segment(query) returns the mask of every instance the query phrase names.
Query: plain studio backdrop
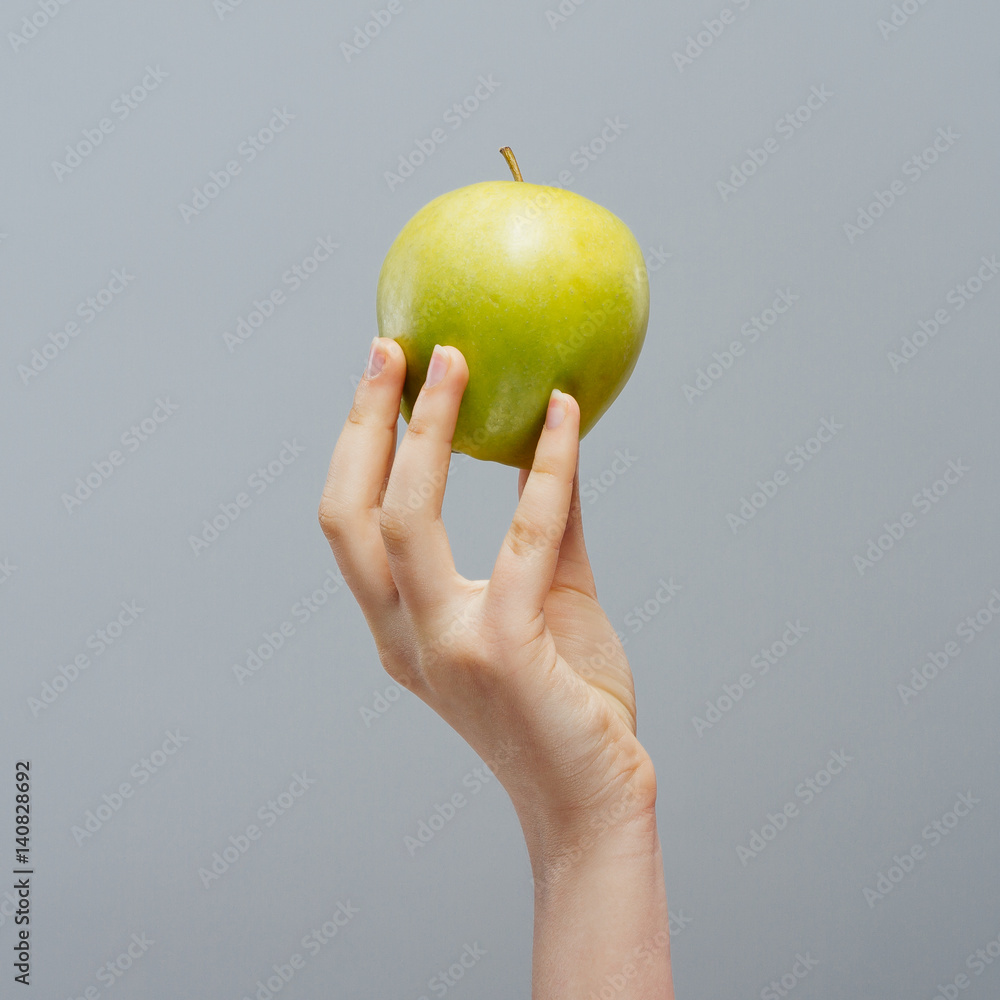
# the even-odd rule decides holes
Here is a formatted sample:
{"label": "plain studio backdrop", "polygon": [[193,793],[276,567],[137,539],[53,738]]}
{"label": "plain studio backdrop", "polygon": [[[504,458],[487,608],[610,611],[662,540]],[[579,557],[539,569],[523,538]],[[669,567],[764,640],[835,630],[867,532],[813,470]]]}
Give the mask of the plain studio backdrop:
{"label": "plain studio backdrop", "polygon": [[[16,995],[15,763],[30,761],[30,977],[40,997],[510,998],[529,994],[533,884],[519,826],[506,794],[462,740],[416,698],[392,685],[315,519],[322,485],[375,329],[375,283],[384,254],[402,225],[432,197],[472,182],[510,177],[498,147],[512,145],[527,181],[564,186],[608,207],[633,229],[650,267],[651,314],[644,348],[630,383],[581,446],[584,526],[602,603],[625,642],[637,685],[640,738],[655,758],[677,997],[996,997],[1000,991],[1000,914],[997,907],[1000,407],[997,4],[983,0],[688,3],[528,0],[496,5],[405,0],[342,3],[187,0],[169,4],[9,0],[0,19],[0,321],[2,740],[0,763],[0,994]],[[515,469],[455,457],[443,511],[460,572],[487,577],[517,501]]]}

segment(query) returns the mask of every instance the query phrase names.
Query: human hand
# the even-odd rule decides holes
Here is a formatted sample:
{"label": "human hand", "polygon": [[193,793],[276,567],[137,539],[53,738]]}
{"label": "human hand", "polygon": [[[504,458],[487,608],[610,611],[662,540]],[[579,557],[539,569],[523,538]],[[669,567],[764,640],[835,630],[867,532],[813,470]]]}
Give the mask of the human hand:
{"label": "human hand", "polygon": [[372,348],[384,352],[384,367],[363,377],[334,451],[319,511],[320,522],[344,577],[363,610],[385,670],[442,716],[488,764],[513,800],[532,853],[574,843],[598,815],[620,822],[650,815],[657,791],[652,761],[637,739],[633,680],[622,646],[600,605],[584,541],[579,492],[579,406],[572,396],[555,394],[549,405],[547,425],[562,411],[562,423],[543,429],[531,470],[519,471],[519,502],[489,580],[468,580],[458,573],[440,515],[459,407],[469,376],[468,364],[456,346],[438,348],[397,452],[397,425],[407,362],[399,344],[380,337]]}

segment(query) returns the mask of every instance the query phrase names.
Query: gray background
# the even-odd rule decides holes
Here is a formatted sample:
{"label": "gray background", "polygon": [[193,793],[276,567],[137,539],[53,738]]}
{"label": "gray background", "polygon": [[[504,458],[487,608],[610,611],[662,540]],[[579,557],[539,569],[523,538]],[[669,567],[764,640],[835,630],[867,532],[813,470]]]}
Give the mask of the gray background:
{"label": "gray background", "polygon": [[[564,184],[613,210],[632,228],[650,264],[651,316],[644,351],[628,387],[582,445],[581,478],[602,480],[584,499],[584,521],[602,603],[625,639],[638,690],[640,737],[655,759],[678,997],[760,996],[804,955],[818,963],[794,986],[795,997],[929,997],[965,973],[964,998],[1000,994],[1000,965],[965,961],[1000,935],[997,893],[999,625],[987,605],[1000,580],[996,518],[1000,457],[996,338],[1000,282],[986,284],[960,311],[948,297],[999,250],[996,4],[906,0],[889,32],[890,2],[733,3],[719,35],[686,65],[675,59],[724,5],[586,2],[557,22],[555,1],[480,5],[408,0],[362,51],[343,50],[371,16],[372,4],[69,3],[48,20],[30,0],[3,6],[0,280],[2,284],[2,749],[0,872],[13,869],[13,762],[33,762],[33,980],[39,997],[248,997],[296,952],[306,961],[281,992],[284,997],[439,997],[430,980],[476,944],[486,953],[447,993],[457,998],[528,995],[533,900],[529,864],[512,806],[495,780],[474,795],[462,781],[480,762],[460,738],[412,695],[376,702],[391,684],[315,520],[323,481],[375,328],[374,287],[382,258],[402,224],[429,199],[461,185],[509,176],[497,148],[510,143],[528,180]],[[487,577],[516,503],[516,471],[455,457],[444,512],[460,572]],[[223,339],[324,238],[338,249],[236,350]],[[44,708],[31,703],[131,600],[143,613]],[[413,857],[403,841],[457,790],[468,804]],[[242,491],[253,503],[197,555],[188,539]],[[270,660],[241,684],[232,668],[285,621],[294,629]],[[62,496],[118,448],[126,461],[72,512]],[[438,126],[448,139],[392,190],[384,175]],[[263,835],[207,889],[199,874],[253,823]],[[792,621],[809,630],[763,677],[751,660]],[[912,697],[897,687],[949,641],[961,654]],[[91,324],[76,312],[118,269],[135,278]],[[0,885],[0,976],[7,996],[14,931],[6,873]],[[784,289],[799,298],[753,345],[740,330]],[[79,166],[59,176],[53,165],[105,117],[114,127]],[[26,384],[20,369],[74,318],[80,332]],[[895,372],[890,356],[942,307],[948,322]],[[134,453],[120,441],[160,400],[177,408]],[[789,478],[744,526],[726,519],[779,469]],[[233,159],[241,169],[197,216],[180,207]],[[267,829],[257,815],[303,772],[314,783]],[[700,397],[683,390],[736,340],[746,348]],[[811,802],[795,791],[836,752],[852,759]],[[269,123],[275,107],[295,117],[251,162],[239,146]],[[338,902],[358,911],[315,956],[300,942],[336,915]],[[859,235],[844,228],[897,179],[906,189]],[[123,121],[111,108],[150,68],[163,79]],[[444,116],[490,74],[499,85],[456,129]],[[745,674],[755,681],[707,732],[693,724]],[[254,470],[277,459],[287,440],[299,453],[261,494],[247,487]],[[769,158],[728,197],[717,186],[772,136]],[[790,801],[799,811],[755,856],[737,854]],[[89,837],[73,834],[126,781],[134,793]],[[144,934],[151,943],[111,987],[97,973]],[[826,421],[842,426],[801,468],[785,459]],[[869,567],[855,560],[908,511],[910,527]],[[933,826],[968,792],[980,802],[935,844]],[[172,731],[181,745],[145,783],[136,776]],[[813,90],[828,95],[797,129],[777,127]],[[912,160],[949,129],[954,137],[914,181]],[[325,584],[334,592],[304,620],[301,601]],[[890,867],[916,843],[925,853],[908,874]],[[42,26],[23,44],[10,39],[33,14]],[[606,118],[626,126],[602,150]],[[956,630],[982,610],[972,643]],[[863,893],[896,877],[882,900]],[[661,579],[677,592],[660,605]]]}

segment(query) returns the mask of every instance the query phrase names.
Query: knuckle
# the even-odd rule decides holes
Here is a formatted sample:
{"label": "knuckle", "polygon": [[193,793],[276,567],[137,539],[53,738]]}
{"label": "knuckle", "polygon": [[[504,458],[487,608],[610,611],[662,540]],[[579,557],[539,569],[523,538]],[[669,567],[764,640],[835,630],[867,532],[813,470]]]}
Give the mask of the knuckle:
{"label": "knuckle", "polygon": [[353,402],[347,417],[348,422],[353,425],[362,427],[366,425],[362,408],[356,402]]}
{"label": "knuckle", "polygon": [[415,533],[414,526],[408,519],[383,505],[379,517],[379,527],[386,550],[391,555],[400,554],[413,540]]}
{"label": "knuckle", "polygon": [[397,656],[380,648],[379,653],[383,668],[388,676],[401,687],[414,692],[421,686],[422,682],[419,672],[409,659],[402,656]]}
{"label": "knuckle", "polygon": [[341,504],[329,497],[323,496],[318,509],[318,519],[325,536],[330,540],[343,537],[347,533],[351,516]]}
{"label": "knuckle", "polygon": [[514,516],[505,541],[509,548],[517,557],[525,557],[540,553],[550,549],[559,549],[563,532],[554,523],[544,526],[536,524],[522,516]]}
{"label": "knuckle", "polygon": [[407,426],[407,433],[415,437],[426,437],[433,431],[433,424],[427,419],[414,412],[411,416],[411,419]]}
{"label": "knuckle", "polygon": [[[561,484],[563,481],[563,463],[559,461],[558,456],[542,455],[535,455],[531,469],[531,474],[536,477],[545,476],[550,477]],[[572,474],[569,479],[572,480]]]}
{"label": "knuckle", "polygon": [[528,521],[516,517],[511,524],[506,539],[507,546],[516,556],[521,557],[531,552],[537,543],[537,536]]}
{"label": "knuckle", "polygon": [[482,667],[492,662],[492,657],[488,651],[489,644],[485,639],[480,615],[466,605],[456,613],[452,613],[445,619],[439,621],[431,640],[426,643],[422,651],[422,663],[425,669],[458,664],[468,668]]}

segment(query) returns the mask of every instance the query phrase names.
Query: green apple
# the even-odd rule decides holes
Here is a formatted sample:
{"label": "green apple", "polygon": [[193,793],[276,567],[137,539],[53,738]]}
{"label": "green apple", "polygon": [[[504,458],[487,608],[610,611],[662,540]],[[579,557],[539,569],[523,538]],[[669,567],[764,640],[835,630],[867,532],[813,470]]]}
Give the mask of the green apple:
{"label": "green apple", "polygon": [[530,468],[553,387],[575,396],[581,411],[580,437],[586,435],[620,393],[635,367],[646,334],[649,306],[648,277],[642,251],[628,227],[614,213],[573,191],[524,182],[508,147],[503,148],[515,179],[475,183],[436,197],[413,216],[397,236],[383,262],[377,285],[377,319],[380,336],[396,339],[405,353],[407,370],[400,411],[408,423],[435,344],[456,346],[465,356],[471,373],[458,415],[452,450],[518,468]]}

